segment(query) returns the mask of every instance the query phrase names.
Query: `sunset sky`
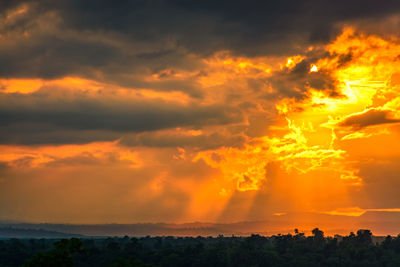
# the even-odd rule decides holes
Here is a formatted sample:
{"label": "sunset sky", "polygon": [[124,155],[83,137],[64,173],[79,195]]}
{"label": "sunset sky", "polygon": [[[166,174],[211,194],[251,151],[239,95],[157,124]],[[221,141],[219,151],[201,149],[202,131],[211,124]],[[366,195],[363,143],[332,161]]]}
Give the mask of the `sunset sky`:
{"label": "sunset sky", "polygon": [[121,1],[19,1],[0,1],[0,220],[63,223],[212,222],[256,221],[294,214],[306,214],[360,217],[369,212],[400,218],[400,0],[374,1],[370,0],[334,1],[208,1],[161,0]]}

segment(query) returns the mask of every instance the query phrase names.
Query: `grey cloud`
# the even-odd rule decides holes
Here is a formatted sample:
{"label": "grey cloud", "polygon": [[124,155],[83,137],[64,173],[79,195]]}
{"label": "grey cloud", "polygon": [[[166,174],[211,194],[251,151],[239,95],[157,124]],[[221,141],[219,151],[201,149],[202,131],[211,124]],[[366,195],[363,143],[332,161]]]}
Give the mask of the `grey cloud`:
{"label": "grey cloud", "polygon": [[[212,106],[204,106],[196,104],[189,105],[173,104],[159,100],[150,101],[134,100],[118,100],[90,97],[84,94],[69,98],[62,95],[56,96],[39,91],[30,95],[10,94],[0,94],[0,126],[1,130],[0,143],[20,143],[25,144],[30,143],[61,142],[68,140],[72,142],[89,140],[93,141],[113,138],[117,136],[115,133],[137,132],[152,131],[174,127],[200,127],[206,125],[223,125],[241,121],[240,112],[226,107],[216,105]],[[82,136],[77,132],[82,131]],[[103,137],[101,132],[106,133]]]}
{"label": "grey cloud", "polygon": [[330,73],[323,70],[319,70],[318,72],[310,72],[311,64],[312,61],[306,59],[298,63],[293,69],[289,69],[285,68],[282,70],[274,72],[271,77],[267,80],[271,85],[272,87],[277,89],[279,95],[288,96],[286,97],[304,98],[306,93],[310,87],[318,90],[322,90],[326,92],[331,96],[338,96],[336,89],[335,80],[331,77]]}
{"label": "grey cloud", "polygon": [[203,134],[196,136],[173,134],[160,134],[156,132],[146,132],[142,133],[123,137],[120,142],[121,145],[132,146],[160,147],[189,147],[193,148],[197,150],[202,150],[215,149],[223,146],[234,147],[240,147],[244,144],[245,140],[244,136],[239,135],[225,136],[221,134],[217,133],[207,134]]}
{"label": "grey cloud", "polygon": [[[42,1],[27,1],[31,7],[22,19],[2,31],[6,33],[30,31],[30,37],[7,40],[8,46],[0,42],[0,66],[7,66],[0,69],[0,76],[15,77],[25,76],[34,77],[55,77],[73,74],[90,76],[95,70],[107,73],[114,82],[123,77],[122,73],[139,73],[147,68],[151,70],[189,64],[188,54],[208,55],[220,50],[230,50],[234,53],[250,56],[261,55],[284,55],[298,53],[311,44],[329,41],[337,34],[342,24],[362,20],[375,20],[400,12],[400,5],[399,1],[318,1],[314,0],[302,1],[217,1],[191,1],[169,0],[139,1]],[[3,6],[3,14],[23,3],[18,1],[4,1]],[[50,30],[41,24],[51,24],[54,29]]]}
{"label": "grey cloud", "polygon": [[8,46],[0,46],[0,72],[2,77],[30,77],[53,78],[60,77],[69,74],[73,74],[77,75],[87,72],[86,68],[92,68],[101,67],[108,64],[114,60],[119,60],[120,56],[117,52],[116,48],[95,42],[87,42],[75,40],[64,40],[56,38],[47,38],[40,44],[26,42]]}
{"label": "grey cloud", "polygon": [[113,141],[121,138],[121,133],[119,132],[96,130],[74,130],[66,129],[49,124],[45,125],[39,123],[35,124],[27,123],[18,123],[5,126],[0,126],[1,131],[0,134],[0,143],[5,144],[35,145],[48,144],[58,145],[65,144],[83,144],[98,141]]}
{"label": "grey cloud", "polygon": [[[62,9],[61,13],[68,25],[77,28],[114,30],[151,40],[163,35],[172,35],[177,36],[182,44],[192,50],[203,51],[209,49],[228,49],[248,53],[268,53],[271,43],[279,42],[282,48],[293,49],[297,44],[289,42],[285,44],[282,40],[291,39],[295,36],[313,42],[327,41],[335,32],[335,27],[337,23],[370,17],[375,18],[399,12],[400,4],[395,0],[382,2],[373,0],[367,1],[319,1],[315,0],[301,1],[286,0],[282,1],[262,1],[258,0],[246,1],[203,1],[161,0],[159,1],[143,1],[110,3],[106,1],[85,1],[85,3],[78,1],[61,2]],[[148,26],[152,30],[147,30]]]}
{"label": "grey cloud", "polygon": [[392,123],[400,123],[400,119],[394,119],[390,110],[385,110],[381,109],[371,108],[361,113],[353,114],[347,117],[341,121],[338,125],[344,127],[351,127],[356,130],[364,128],[370,126]]}

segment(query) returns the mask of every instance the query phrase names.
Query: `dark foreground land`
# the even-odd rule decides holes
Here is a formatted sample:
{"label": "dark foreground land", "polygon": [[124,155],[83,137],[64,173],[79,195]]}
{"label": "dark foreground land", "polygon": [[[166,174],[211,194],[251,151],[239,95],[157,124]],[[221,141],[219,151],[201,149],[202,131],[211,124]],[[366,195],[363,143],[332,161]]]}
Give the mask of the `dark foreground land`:
{"label": "dark foreground land", "polygon": [[347,236],[333,238],[324,236],[323,232],[315,228],[312,236],[306,236],[302,233],[265,237],[258,235],[253,235],[249,237],[182,237],[102,238],[40,239],[14,239],[0,240],[0,266],[122,266],[308,266],[400,266],[400,236],[384,238],[381,242],[376,242],[369,230],[360,230],[355,234],[351,233]]}

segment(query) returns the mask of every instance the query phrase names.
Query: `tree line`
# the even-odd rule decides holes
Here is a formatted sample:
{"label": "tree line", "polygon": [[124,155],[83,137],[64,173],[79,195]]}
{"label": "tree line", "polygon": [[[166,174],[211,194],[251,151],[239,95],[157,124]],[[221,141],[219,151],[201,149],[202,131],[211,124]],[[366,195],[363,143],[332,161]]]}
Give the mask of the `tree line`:
{"label": "tree line", "polygon": [[361,230],[342,237],[325,237],[323,232],[316,227],[308,237],[296,230],[294,234],[268,236],[252,235],[248,237],[225,236],[211,237],[150,237],[132,238],[128,237],[52,239],[18,239],[0,240],[0,266],[99,266],[121,267],[126,266],[266,266],[363,266],[383,266],[388,267],[400,266],[400,235],[396,237],[388,236],[381,242],[375,244],[370,230]]}

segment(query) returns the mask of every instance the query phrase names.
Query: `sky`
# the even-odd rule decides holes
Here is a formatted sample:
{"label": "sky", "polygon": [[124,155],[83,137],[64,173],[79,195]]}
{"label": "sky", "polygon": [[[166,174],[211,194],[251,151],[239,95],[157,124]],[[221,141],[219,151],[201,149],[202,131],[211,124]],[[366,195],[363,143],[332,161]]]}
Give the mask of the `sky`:
{"label": "sky", "polygon": [[0,1],[0,220],[62,223],[215,222],[260,221],[295,214],[361,217],[368,213],[384,213],[392,218],[400,218],[400,8],[400,1],[353,0],[257,1],[208,1],[161,0],[115,1],[42,0],[32,1]]}

